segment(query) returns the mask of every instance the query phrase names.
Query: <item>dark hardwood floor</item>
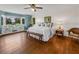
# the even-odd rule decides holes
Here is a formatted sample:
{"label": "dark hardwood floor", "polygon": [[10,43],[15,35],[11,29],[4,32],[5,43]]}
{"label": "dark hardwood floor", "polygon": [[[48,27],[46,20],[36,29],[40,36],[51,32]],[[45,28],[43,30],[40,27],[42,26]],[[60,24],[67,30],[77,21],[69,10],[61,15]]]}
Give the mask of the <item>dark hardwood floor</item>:
{"label": "dark hardwood floor", "polygon": [[79,40],[67,37],[62,37],[54,36],[47,42],[43,42],[38,40],[31,37],[28,39],[26,32],[21,32],[19,33],[13,34],[0,37],[0,53],[4,53],[8,54],[6,53],[20,54],[68,54],[75,53],[79,53]]}

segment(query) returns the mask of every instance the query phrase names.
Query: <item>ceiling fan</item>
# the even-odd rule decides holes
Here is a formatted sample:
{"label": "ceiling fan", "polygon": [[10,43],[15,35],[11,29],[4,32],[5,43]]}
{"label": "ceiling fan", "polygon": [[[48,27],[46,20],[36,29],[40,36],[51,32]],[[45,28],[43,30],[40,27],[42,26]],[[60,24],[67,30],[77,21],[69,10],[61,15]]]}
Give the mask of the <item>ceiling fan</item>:
{"label": "ceiling fan", "polygon": [[30,7],[23,8],[26,9],[32,9],[35,13],[37,10],[38,9],[43,9],[43,7],[38,7],[34,4],[29,4]]}

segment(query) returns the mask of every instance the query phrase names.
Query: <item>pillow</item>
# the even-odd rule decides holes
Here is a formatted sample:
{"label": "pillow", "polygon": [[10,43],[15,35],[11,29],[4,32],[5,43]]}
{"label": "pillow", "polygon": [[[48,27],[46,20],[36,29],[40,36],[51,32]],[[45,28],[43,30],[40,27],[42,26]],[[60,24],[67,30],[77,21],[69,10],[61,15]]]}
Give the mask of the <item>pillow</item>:
{"label": "pillow", "polygon": [[53,25],[53,23],[46,23],[45,26],[48,27],[52,27]]}
{"label": "pillow", "polygon": [[41,24],[38,24],[38,26],[41,26]]}
{"label": "pillow", "polygon": [[41,23],[43,24],[41,25],[45,27],[45,23]]}

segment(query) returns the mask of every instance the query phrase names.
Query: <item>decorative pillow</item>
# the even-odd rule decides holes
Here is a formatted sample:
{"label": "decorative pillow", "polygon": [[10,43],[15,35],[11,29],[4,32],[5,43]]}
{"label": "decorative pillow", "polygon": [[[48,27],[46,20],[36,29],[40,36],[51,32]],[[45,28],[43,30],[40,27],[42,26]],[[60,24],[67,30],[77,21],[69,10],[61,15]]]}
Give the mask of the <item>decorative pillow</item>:
{"label": "decorative pillow", "polygon": [[38,26],[41,26],[41,23],[38,23]]}
{"label": "decorative pillow", "polygon": [[47,27],[50,27],[51,24],[49,23],[48,22]]}
{"label": "decorative pillow", "polygon": [[48,27],[52,27],[53,25],[53,23],[46,23],[45,26]]}
{"label": "decorative pillow", "polygon": [[45,27],[45,23],[41,23],[43,24],[41,25]]}

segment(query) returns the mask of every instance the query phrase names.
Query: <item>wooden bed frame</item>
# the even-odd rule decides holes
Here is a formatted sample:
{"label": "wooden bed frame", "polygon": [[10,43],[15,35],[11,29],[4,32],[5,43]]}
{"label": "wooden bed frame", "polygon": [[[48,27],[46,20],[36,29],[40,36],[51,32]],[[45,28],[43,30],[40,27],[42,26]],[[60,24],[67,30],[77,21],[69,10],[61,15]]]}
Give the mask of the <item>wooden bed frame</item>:
{"label": "wooden bed frame", "polygon": [[42,40],[43,34],[36,33],[27,31],[27,35],[29,38],[30,34],[31,34],[35,35],[39,37],[39,40]]}

